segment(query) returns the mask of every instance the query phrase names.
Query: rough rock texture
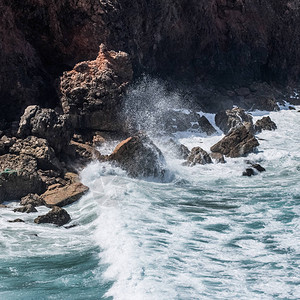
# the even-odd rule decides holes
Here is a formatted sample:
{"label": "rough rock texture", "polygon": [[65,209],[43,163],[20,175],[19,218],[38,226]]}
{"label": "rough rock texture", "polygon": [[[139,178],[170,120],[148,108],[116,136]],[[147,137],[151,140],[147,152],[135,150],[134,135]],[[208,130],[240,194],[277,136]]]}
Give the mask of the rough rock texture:
{"label": "rough rock texture", "polygon": [[63,186],[61,186],[58,184],[51,186],[48,189],[45,193],[41,195],[42,198],[45,202],[48,207],[58,206],[61,207],[72,203],[75,202],[81,198],[89,189],[89,188],[84,185],[80,183],[74,183],[69,185]]}
{"label": "rough rock texture", "polygon": [[252,123],[253,125],[252,116],[246,113],[243,109],[237,107],[230,110],[223,111],[219,112],[215,115],[215,121],[217,126],[226,134],[233,128],[238,127],[244,124],[245,122],[250,124],[251,127]]}
{"label": "rough rock texture", "polygon": [[59,226],[65,225],[67,223],[71,220],[71,218],[67,211],[57,206],[54,206],[46,215],[38,216],[34,221],[34,222],[39,224],[42,223],[50,223],[55,224]]}
{"label": "rough rock texture", "polygon": [[160,150],[155,145],[150,139],[149,137],[141,133],[140,133],[119,143],[113,152],[108,159],[114,162],[123,169],[127,171],[128,175],[134,177],[154,177],[163,178],[166,172],[166,166],[164,157]]}
{"label": "rough rock texture", "polygon": [[16,200],[20,199],[26,195],[30,193],[36,193],[38,194],[44,192],[45,186],[41,179],[38,175],[37,170],[37,161],[32,157],[27,155],[23,155],[18,156],[10,154],[0,156],[0,202],[12,200]]}
{"label": "rough rock texture", "polygon": [[264,117],[256,122],[254,126],[255,131],[258,133],[262,132],[262,130],[275,130],[277,129],[277,125],[273,122],[269,116],[265,117]]}
{"label": "rough rock texture", "polygon": [[27,205],[17,208],[12,211],[16,212],[27,213],[37,212],[36,208],[31,204],[27,204]]}
{"label": "rough rock texture", "polygon": [[[266,0],[207,0],[176,1],[143,0],[139,1],[125,0],[102,1],[88,0],[84,1],[70,0],[49,1],[43,0],[19,1],[2,0],[0,4],[2,15],[0,22],[1,43],[0,48],[0,111],[3,117],[12,119],[29,104],[47,103],[52,106],[58,103],[53,82],[64,70],[70,70],[77,62],[95,59],[100,44],[105,43],[110,49],[126,51],[132,58],[134,67],[137,73],[144,71],[160,74],[175,74],[178,78],[182,73],[210,81],[229,82],[270,81],[285,82],[299,79],[300,63],[298,52],[300,42],[299,3],[295,0],[270,1]],[[245,97],[247,90],[238,90],[240,97]]]}
{"label": "rough rock texture", "polygon": [[55,154],[53,148],[49,146],[47,140],[33,136],[30,136],[22,140],[22,139],[16,140],[13,145],[9,148],[9,152],[13,154],[25,154],[33,157],[37,160],[38,168],[43,170],[52,169],[57,170],[61,170],[62,166]]}
{"label": "rough rock texture", "polygon": [[92,61],[85,61],[76,65],[72,71],[65,72],[61,78],[60,83],[59,90],[61,97],[61,103],[64,113],[70,115],[72,123],[74,128],[114,131],[122,131],[124,128],[123,117],[119,114],[122,106],[121,99],[126,87],[132,78],[132,71],[130,62],[127,54],[123,52],[107,51],[104,45],[102,44],[98,55],[96,59]]}
{"label": "rough rock texture", "polygon": [[73,134],[71,125],[67,116],[58,114],[55,110],[51,109],[45,109],[35,105],[33,106],[28,106],[25,110],[22,116],[19,124],[18,135],[23,138],[27,136],[35,136],[46,139],[51,146],[57,152],[55,153],[60,153],[64,147],[68,144]]}
{"label": "rough rock texture", "polygon": [[42,197],[36,194],[33,194],[31,193],[21,198],[20,205],[24,206],[31,205],[34,207],[41,206],[45,205],[45,201],[42,198]]}
{"label": "rough rock texture", "polygon": [[213,152],[217,152],[229,157],[240,157],[245,155],[253,151],[259,144],[257,140],[252,133],[250,133],[245,126],[241,126],[234,129],[227,135],[221,140],[219,142],[212,146],[210,150]]}
{"label": "rough rock texture", "polygon": [[210,155],[204,150],[200,147],[193,147],[188,157],[187,158],[187,162],[189,166],[195,166],[193,165],[199,164],[203,165],[205,164],[212,163],[212,161]]}

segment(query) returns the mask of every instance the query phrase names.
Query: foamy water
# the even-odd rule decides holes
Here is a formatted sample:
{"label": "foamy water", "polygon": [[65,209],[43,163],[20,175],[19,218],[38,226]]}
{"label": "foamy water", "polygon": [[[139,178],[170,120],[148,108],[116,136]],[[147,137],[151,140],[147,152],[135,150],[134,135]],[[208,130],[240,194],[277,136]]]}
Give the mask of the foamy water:
{"label": "foamy water", "polygon": [[[300,207],[300,151],[300,112],[283,110],[269,114],[279,128],[275,131],[258,134],[260,145],[257,153],[250,154],[247,159],[259,162],[267,171],[251,178],[240,176],[246,167],[245,158],[228,159],[226,164],[197,165],[193,167],[182,167],[183,160],[174,158],[167,148],[162,147],[162,138],[154,140],[165,154],[169,170],[174,174],[174,179],[168,183],[128,178],[124,171],[105,163],[91,163],[81,174],[83,183],[90,187],[90,192],[79,201],[67,208],[76,227],[67,229],[45,224],[38,225],[31,222],[35,216],[45,213],[48,209],[41,207],[38,213],[32,214],[12,213],[15,203],[9,203],[11,209],[1,208],[0,257],[0,299],[166,299],[299,299],[300,295]],[[190,132],[175,134],[174,138],[188,147],[200,146],[207,150],[221,138],[221,132],[211,137]],[[7,221],[19,217],[26,223],[8,223]],[[253,118],[258,119],[265,113],[255,112]],[[212,120],[214,115],[206,115]],[[106,151],[110,151],[109,144]]]}

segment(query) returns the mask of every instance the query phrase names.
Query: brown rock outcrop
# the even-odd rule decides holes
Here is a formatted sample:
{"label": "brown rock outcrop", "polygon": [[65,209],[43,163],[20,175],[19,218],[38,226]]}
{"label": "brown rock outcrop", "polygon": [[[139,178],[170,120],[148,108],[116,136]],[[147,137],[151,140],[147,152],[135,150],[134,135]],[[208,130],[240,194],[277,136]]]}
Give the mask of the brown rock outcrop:
{"label": "brown rock outcrop", "polygon": [[188,157],[187,158],[187,162],[189,166],[193,166],[197,164],[201,164],[202,165],[212,163],[212,161],[210,155],[204,150],[200,147],[193,147]]}
{"label": "brown rock outcrop", "polygon": [[263,130],[267,130],[272,131],[270,130],[275,130],[277,129],[277,125],[273,122],[269,116],[265,117],[264,117],[256,122],[254,127],[256,132],[259,133],[263,131]]}
{"label": "brown rock outcrop", "polygon": [[61,186],[58,184],[51,186],[48,189],[45,193],[41,195],[42,198],[45,202],[48,207],[58,206],[61,207],[72,203],[75,202],[81,198],[89,189],[84,185],[80,183],[74,183],[65,186]]}
{"label": "brown rock outcrop", "polygon": [[245,155],[253,151],[259,144],[257,140],[252,133],[250,133],[245,126],[241,126],[234,129],[228,134],[220,141],[211,147],[211,152],[217,152],[229,157],[240,157]]}
{"label": "brown rock outcrop", "polygon": [[114,162],[123,169],[127,171],[128,175],[132,177],[154,177],[163,178],[166,172],[166,166],[164,157],[160,149],[156,147],[149,137],[141,133],[140,133],[119,143],[113,152],[108,158],[109,160]]}
{"label": "brown rock outcrop", "polygon": [[132,78],[132,68],[127,54],[123,52],[107,51],[104,45],[102,44],[98,55],[96,59],[92,61],[85,61],[77,64],[72,71],[66,72],[62,76],[60,81],[59,92],[61,96],[61,103],[64,113],[70,115],[72,123],[74,128],[113,131],[120,131],[124,130],[123,118],[120,112],[122,105],[122,97],[126,87]]}
{"label": "brown rock outcrop", "polygon": [[67,211],[57,206],[55,206],[45,215],[39,216],[33,221],[38,224],[45,223],[51,223],[60,226],[62,226],[70,222],[71,218]]}

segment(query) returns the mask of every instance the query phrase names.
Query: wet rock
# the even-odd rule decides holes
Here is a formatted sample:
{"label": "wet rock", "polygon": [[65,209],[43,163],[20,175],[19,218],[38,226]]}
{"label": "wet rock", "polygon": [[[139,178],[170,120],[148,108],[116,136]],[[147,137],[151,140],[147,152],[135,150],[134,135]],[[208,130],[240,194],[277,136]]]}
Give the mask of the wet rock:
{"label": "wet rock", "polygon": [[47,191],[43,194],[41,196],[42,198],[45,202],[48,207],[58,206],[61,207],[72,203],[77,201],[85,194],[86,194],[89,189],[89,188],[82,184],[78,182],[79,183],[73,183],[69,185],[63,186],[62,187],[59,183],[49,187]]}
{"label": "wet rock", "polygon": [[193,147],[187,159],[187,163],[189,166],[193,166],[197,164],[201,164],[202,165],[212,163],[212,161],[210,155],[204,150],[200,147]]}
{"label": "wet rock", "polygon": [[259,164],[255,162],[247,160],[246,163],[250,165],[252,165],[250,166],[260,172],[263,172],[267,170]]}
{"label": "wet rock", "polygon": [[237,107],[230,110],[222,111],[217,113],[215,117],[215,121],[217,126],[226,134],[233,128],[238,127],[244,125],[244,123],[248,123],[248,127],[253,125],[253,120],[252,116],[246,113],[243,109]]}
{"label": "wet rock", "polygon": [[174,154],[175,157],[183,159],[187,159],[188,156],[190,152],[188,148],[184,145],[176,142],[172,139],[170,139],[166,145],[172,154]]}
{"label": "wet rock", "polygon": [[254,127],[257,134],[258,133],[262,132],[262,130],[267,130],[272,131],[270,130],[275,130],[277,129],[277,125],[273,122],[269,116],[265,117],[264,117],[256,122]]}
{"label": "wet rock", "polygon": [[31,193],[27,195],[26,196],[21,198],[20,205],[25,206],[31,205],[31,206],[35,207],[39,206],[43,206],[45,205],[45,201],[42,198],[42,197],[36,194],[33,194]]}
{"label": "wet rock", "polygon": [[34,136],[46,139],[50,145],[55,151],[56,153],[60,153],[68,144],[73,134],[73,130],[71,124],[67,115],[62,115],[58,114],[55,110],[51,109],[41,108],[36,105],[26,107],[19,124],[18,135],[23,138],[30,136]]}
{"label": "wet rock", "polygon": [[20,156],[8,154],[0,156],[0,202],[5,201],[16,200],[20,199],[26,195],[30,193],[36,193],[38,194],[44,192],[45,186],[37,172],[37,161],[33,157],[26,155],[18,155]]}
{"label": "wet rock", "polygon": [[163,178],[166,172],[166,165],[164,157],[162,153],[158,147],[153,143],[149,137],[142,133],[139,133],[119,143],[113,152],[109,157],[108,160],[114,162],[123,169],[127,171],[128,175],[132,177],[154,177]]}
{"label": "wet rock", "polygon": [[55,206],[45,215],[39,216],[33,221],[38,224],[45,223],[51,223],[60,226],[62,226],[70,222],[71,218],[67,211],[57,206]]}
{"label": "wet rock", "polygon": [[7,222],[14,223],[21,223],[25,221],[19,218],[16,219],[12,220],[10,220]]}
{"label": "wet rock", "polygon": [[245,126],[241,126],[234,129],[228,134],[220,141],[211,147],[211,152],[217,152],[229,157],[240,157],[245,155],[253,151],[259,144],[257,140],[252,133],[247,130]]}
{"label": "wet rock", "polygon": [[14,212],[29,213],[37,212],[36,208],[31,204],[27,204],[27,205],[17,208],[16,208],[13,210]]}
{"label": "wet rock", "polygon": [[247,168],[242,174],[243,176],[247,176],[250,177],[255,175],[255,173],[253,169],[251,168]]}
{"label": "wet rock", "polygon": [[211,152],[213,153],[210,153],[210,157],[217,163],[225,163],[225,160],[223,154],[215,152]]}
{"label": "wet rock", "polygon": [[[179,131],[186,131],[192,128],[197,129],[199,129],[199,126],[198,121],[199,117],[196,113],[188,111],[174,110],[169,110],[163,114],[161,118],[164,122],[164,130],[168,133],[173,133]],[[196,125],[196,127],[192,126]]]}
{"label": "wet rock", "polygon": [[31,156],[36,158],[38,164],[38,168],[44,170],[51,169],[58,170],[62,170],[62,166],[57,157],[55,153],[53,148],[49,146],[47,139],[39,138],[34,136],[30,136],[22,140],[22,139],[16,140],[14,144],[9,148],[9,152],[13,154],[23,154]]}
{"label": "wet rock", "polygon": [[128,84],[131,80],[133,74],[130,61],[128,55],[124,52],[108,51],[105,46],[101,44],[97,58],[92,61],[85,61],[77,64],[72,71],[64,72],[60,80],[59,92],[61,97],[61,103],[64,113],[70,115],[73,127],[76,129],[88,129],[112,131],[121,131],[125,130],[122,115],[120,114],[122,103],[122,97]]}
{"label": "wet rock", "polygon": [[215,129],[205,116],[201,116],[198,120],[199,125],[202,132],[205,132],[208,136],[212,135],[216,133],[216,131]]}
{"label": "wet rock", "polygon": [[293,106],[289,106],[289,108],[288,106],[289,110],[295,110],[297,109]]}

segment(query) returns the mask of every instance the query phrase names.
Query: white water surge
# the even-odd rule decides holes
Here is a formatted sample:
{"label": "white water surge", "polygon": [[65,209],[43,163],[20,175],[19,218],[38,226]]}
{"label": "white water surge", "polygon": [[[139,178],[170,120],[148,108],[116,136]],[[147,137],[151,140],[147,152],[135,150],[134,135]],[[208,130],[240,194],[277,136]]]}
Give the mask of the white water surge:
{"label": "white water surge", "polygon": [[[265,131],[258,135],[260,142],[258,153],[252,154],[247,158],[259,162],[267,171],[251,178],[240,176],[246,167],[245,158],[227,159],[227,164],[213,164],[190,167],[181,166],[182,160],[172,158],[166,149],[162,149],[167,158],[169,169],[174,172],[176,179],[170,183],[156,183],[145,180],[129,179],[122,170],[101,163],[92,163],[82,172],[83,182],[90,187],[98,204],[97,228],[94,237],[100,247],[100,264],[108,266],[102,276],[107,282],[114,282],[105,295],[116,299],[289,299],[300,299],[300,270],[299,266],[300,250],[300,210],[299,206],[300,194],[300,120],[300,112],[283,110],[269,114],[279,128],[275,131]],[[200,146],[208,150],[221,136],[207,137],[186,132],[177,134],[178,141],[190,148]],[[262,113],[257,113],[255,119],[261,118]]]}

